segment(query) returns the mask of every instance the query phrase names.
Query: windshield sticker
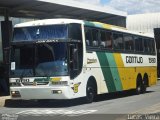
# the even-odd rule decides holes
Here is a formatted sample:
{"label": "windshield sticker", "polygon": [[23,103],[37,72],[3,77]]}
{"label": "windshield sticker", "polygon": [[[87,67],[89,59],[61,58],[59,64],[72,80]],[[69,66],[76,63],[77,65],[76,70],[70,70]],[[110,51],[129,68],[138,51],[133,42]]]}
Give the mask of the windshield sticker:
{"label": "windshield sticker", "polygon": [[15,70],[15,62],[11,62],[11,70]]}

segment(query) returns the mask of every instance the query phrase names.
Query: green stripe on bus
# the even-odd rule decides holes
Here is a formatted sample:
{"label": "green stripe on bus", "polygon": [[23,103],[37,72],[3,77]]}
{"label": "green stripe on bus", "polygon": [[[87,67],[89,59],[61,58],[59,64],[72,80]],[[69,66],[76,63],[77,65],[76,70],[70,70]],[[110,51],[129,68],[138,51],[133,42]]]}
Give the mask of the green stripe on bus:
{"label": "green stripe on bus", "polygon": [[87,26],[90,26],[95,27],[95,24],[91,22],[87,21],[86,21],[83,23]]}
{"label": "green stripe on bus", "polygon": [[101,28],[103,28],[103,25],[101,24],[90,22],[86,21],[84,22],[86,26],[96,27]]}
{"label": "green stripe on bus", "polygon": [[116,90],[116,89],[112,75],[109,65],[106,54],[103,52],[97,52],[98,59],[99,59],[102,71],[105,79],[108,90],[108,92],[115,92]]}
{"label": "green stripe on bus", "polygon": [[113,79],[116,89],[116,91],[121,91],[122,89],[122,85],[119,74],[116,63],[113,53],[106,53],[106,54],[110,68],[112,75]]}

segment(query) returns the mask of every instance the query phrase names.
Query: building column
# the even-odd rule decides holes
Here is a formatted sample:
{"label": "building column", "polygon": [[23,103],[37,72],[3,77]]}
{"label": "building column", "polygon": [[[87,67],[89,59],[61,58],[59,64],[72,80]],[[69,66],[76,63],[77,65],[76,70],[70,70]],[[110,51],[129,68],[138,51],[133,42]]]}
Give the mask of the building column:
{"label": "building column", "polygon": [[[3,58],[3,62],[5,70],[4,79],[5,77],[5,82],[3,82],[3,86],[5,89],[4,91],[6,95],[9,95],[9,70],[10,72],[9,67],[10,67],[9,62],[10,46],[10,42],[12,38],[12,21],[9,21],[9,13],[7,9],[5,11],[4,21],[1,21],[1,25],[2,37],[2,42]],[[7,90],[6,88],[7,85]]]}

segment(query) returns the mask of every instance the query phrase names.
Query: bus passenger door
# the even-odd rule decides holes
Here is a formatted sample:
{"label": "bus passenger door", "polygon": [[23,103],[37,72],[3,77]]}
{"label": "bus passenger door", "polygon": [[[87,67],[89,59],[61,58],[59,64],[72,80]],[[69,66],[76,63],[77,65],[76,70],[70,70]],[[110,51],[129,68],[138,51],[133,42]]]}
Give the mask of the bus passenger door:
{"label": "bus passenger door", "polygon": [[70,71],[70,78],[73,79],[79,75],[82,69],[82,60],[83,62],[82,57],[83,59],[82,54],[82,50],[81,43],[77,43],[73,44],[70,44],[69,60],[69,62],[70,66],[69,64],[70,69],[69,67]]}

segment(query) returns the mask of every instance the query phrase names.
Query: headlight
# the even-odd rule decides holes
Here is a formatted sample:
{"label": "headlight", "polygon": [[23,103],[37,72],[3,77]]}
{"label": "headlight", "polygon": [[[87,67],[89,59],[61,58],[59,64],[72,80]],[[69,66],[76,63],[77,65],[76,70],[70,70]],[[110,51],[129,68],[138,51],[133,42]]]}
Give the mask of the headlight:
{"label": "headlight", "polygon": [[18,91],[11,91],[11,96],[14,97],[21,97],[20,92]]}
{"label": "headlight", "polygon": [[62,94],[62,90],[52,90],[52,93],[55,94]]}

